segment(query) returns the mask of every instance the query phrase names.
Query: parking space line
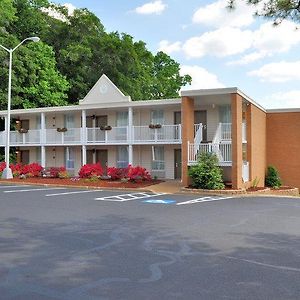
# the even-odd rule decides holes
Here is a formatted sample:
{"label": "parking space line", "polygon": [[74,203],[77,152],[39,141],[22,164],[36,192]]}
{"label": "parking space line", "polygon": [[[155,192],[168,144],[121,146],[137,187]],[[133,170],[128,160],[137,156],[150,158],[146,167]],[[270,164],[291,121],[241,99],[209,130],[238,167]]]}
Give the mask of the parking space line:
{"label": "parking space line", "polygon": [[131,194],[126,194],[114,196],[108,196],[99,198],[95,198],[94,200],[99,201],[106,201],[119,202],[123,202],[135,200],[142,199],[159,196],[164,195],[166,195],[166,193],[133,193]]}
{"label": "parking space line", "polygon": [[218,201],[222,200],[231,199],[234,197],[214,197],[206,196],[208,197],[203,197],[195,199],[193,199],[183,202],[178,203],[175,205],[183,205],[199,203],[208,202]]}
{"label": "parking space line", "polygon": [[23,187],[27,187],[30,185],[8,185],[6,186],[0,186],[0,189],[10,188]]}
{"label": "parking space line", "polygon": [[3,193],[11,193],[26,192],[38,191],[51,190],[55,190],[68,189],[66,188],[40,188],[34,189],[34,188],[32,189],[27,189],[19,190],[15,190],[3,191]]}
{"label": "parking space line", "polygon": [[89,193],[103,191],[101,190],[89,190],[87,191],[75,191],[67,192],[59,193],[51,194],[47,194],[44,196],[49,197],[56,196],[67,195],[76,194],[85,193]]}

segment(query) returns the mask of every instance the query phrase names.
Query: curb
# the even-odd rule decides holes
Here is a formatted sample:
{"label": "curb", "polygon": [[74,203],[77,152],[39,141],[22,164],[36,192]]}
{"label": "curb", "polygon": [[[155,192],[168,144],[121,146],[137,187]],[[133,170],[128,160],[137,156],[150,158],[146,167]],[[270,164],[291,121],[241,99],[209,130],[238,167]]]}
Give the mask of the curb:
{"label": "curb", "polygon": [[47,186],[54,187],[64,187],[74,189],[90,189],[109,190],[111,191],[116,190],[120,190],[133,191],[131,192],[138,191],[151,192],[151,190],[143,188],[139,188],[133,189],[134,188],[129,188],[123,187],[125,188],[115,187],[107,187],[87,186],[70,185],[56,184],[52,184],[46,183],[48,184],[37,183],[33,183],[27,182],[29,183],[23,182],[25,183],[14,182],[10,182],[0,181],[0,183],[4,183],[8,185],[21,185],[19,186],[25,185],[40,186],[49,187]]}

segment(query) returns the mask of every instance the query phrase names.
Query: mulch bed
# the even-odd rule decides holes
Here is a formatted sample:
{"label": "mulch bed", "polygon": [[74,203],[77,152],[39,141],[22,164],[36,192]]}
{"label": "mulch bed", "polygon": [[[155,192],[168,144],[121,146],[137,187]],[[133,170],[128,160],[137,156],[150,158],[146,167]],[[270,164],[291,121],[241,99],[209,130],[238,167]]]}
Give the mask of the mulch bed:
{"label": "mulch bed", "polygon": [[105,188],[127,188],[132,189],[148,187],[149,186],[163,182],[160,180],[156,180],[137,182],[128,182],[114,181],[106,180],[90,181],[85,179],[73,180],[69,178],[68,179],[50,178],[27,178],[25,179],[15,178],[7,180],[0,180],[0,182],[13,182],[23,184],[33,184],[46,185],[50,184],[51,185],[57,185],[76,186],[80,187],[83,186]]}

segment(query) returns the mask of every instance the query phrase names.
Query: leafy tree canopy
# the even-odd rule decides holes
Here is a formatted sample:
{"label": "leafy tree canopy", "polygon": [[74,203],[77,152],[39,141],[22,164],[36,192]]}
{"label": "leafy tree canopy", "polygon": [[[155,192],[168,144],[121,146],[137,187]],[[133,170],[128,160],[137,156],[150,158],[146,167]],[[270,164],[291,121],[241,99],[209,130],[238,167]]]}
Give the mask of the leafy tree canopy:
{"label": "leafy tree canopy", "polygon": [[[300,0],[266,0],[268,1],[262,0],[246,0],[247,4],[260,7],[259,8],[256,13],[256,15],[266,17],[272,19],[275,25],[279,24],[284,20],[290,20],[299,23],[300,21]],[[229,8],[234,8],[237,0],[229,0]]]}
{"label": "leafy tree canopy", "polygon": [[[115,32],[107,33],[99,18],[87,9],[77,9],[70,15],[65,7],[51,3],[47,0],[0,0],[0,44],[8,47],[13,47],[26,37],[38,35],[43,42],[37,43],[26,43],[14,53],[13,68],[13,106],[22,108],[29,107],[74,104],[84,97],[98,79],[104,73],[126,94],[131,96],[133,100],[145,100],[177,97],[181,86],[192,82],[190,76],[180,76],[180,69],[179,64],[166,54],[162,52],[153,55],[142,41],[136,41],[128,34]],[[0,49],[0,75],[3,79],[0,83],[0,106],[5,108],[7,87],[8,59],[8,54]]]}

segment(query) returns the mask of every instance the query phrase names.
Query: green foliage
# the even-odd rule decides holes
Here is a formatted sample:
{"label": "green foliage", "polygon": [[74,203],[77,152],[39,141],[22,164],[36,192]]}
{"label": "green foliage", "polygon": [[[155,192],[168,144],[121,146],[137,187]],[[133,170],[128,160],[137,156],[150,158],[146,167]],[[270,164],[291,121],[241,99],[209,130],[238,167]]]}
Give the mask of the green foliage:
{"label": "green foliage", "polygon": [[268,166],[267,171],[266,177],[265,180],[265,185],[269,187],[275,188],[279,188],[282,184],[281,179],[280,179],[278,170],[273,166]]}
{"label": "green foliage", "polygon": [[[132,96],[132,100],[145,100],[177,97],[181,86],[191,82],[190,76],[180,76],[179,64],[162,51],[154,55],[146,48],[146,44],[142,41],[135,41],[129,34],[116,32],[110,33],[106,32],[99,18],[87,9],[76,9],[72,15],[68,15],[67,9],[63,6],[51,3],[47,0],[0,0],[0,44],[8,48],[12,48],[25,38],[32,36],[40,36],[42,43],[26,43],[14,53],[13,64],[12,100],[13,108],[23,108],[72,104],[77,104],[78,100],[83,98],[104,72],[125,94]],[[5,108],[7,99],[8,64],[8,53],[0,49],[0,109]],[[48,15],[48,10],[57,11],[62,18],[55,18]]]}
{"label": "green foliage", "polygon": [[[37,43],[29,43],[19,48],[14,55],[14,62],[12,82],[12,108],[26,108],[52,106],[66,105],[67,92],[69,88],[69,84],[63,75],[61,75],[57,69],[53,49],[49,46],[41,42]],[[0,84],[0,109],[6,109],[7,101],[7,66],[6,69],[2,71],[4,79]]]}
{"label": "green foliage", "polygon": [[198,160],[197,165],[190,167],[189,171],[189,175],[192,179],[192,185],[194,188],[207,189],[222,189],[225,187],[223,183],[221,170],[218,166],[218,160],[217,156],[213,153],[201,153]]}
{"label": "green foliage", "polygon": [[252,187],[255,188],[258,186],[260,179],[256,177],[255,178],[252,183]]}
{"label": "green foliage", "polygon": [[[261,0],[247,0],[246,3],[250,5],[263,7],[263,9],[258,9],[256,13],[257,16],[262,16],[273,20],[274,25],[278,25],[284,20],[290,20],[299,23],[300,21],[300,6],[299,1],[289,0],[267,0],[269,1]],[[229,8],[235,8],[236,0],[229,0]]]}

